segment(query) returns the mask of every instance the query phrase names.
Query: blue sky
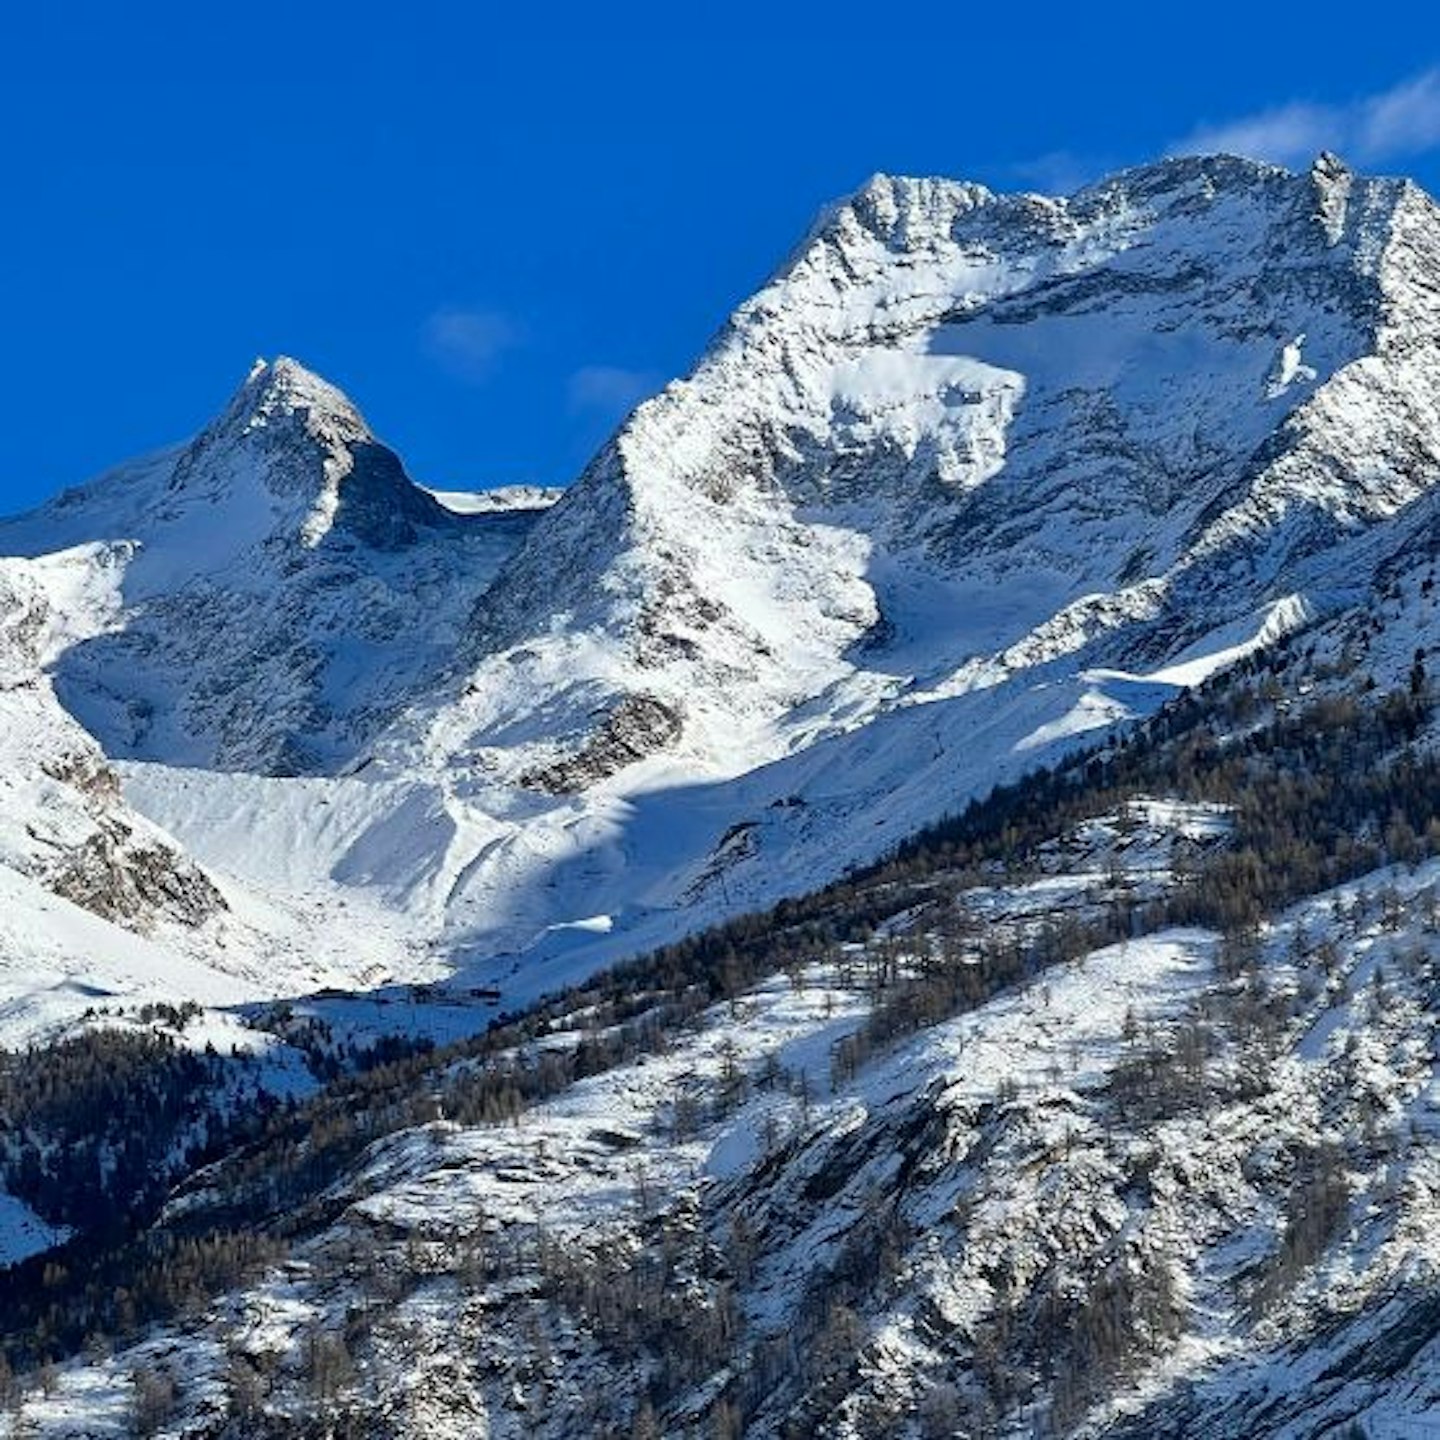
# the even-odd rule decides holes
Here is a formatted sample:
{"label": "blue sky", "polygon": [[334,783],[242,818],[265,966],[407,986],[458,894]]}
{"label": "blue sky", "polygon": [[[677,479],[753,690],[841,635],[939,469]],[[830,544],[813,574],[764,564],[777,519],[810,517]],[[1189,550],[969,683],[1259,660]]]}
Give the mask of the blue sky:
{"label": "blue sky", "polygon": [[15,509],[122,458],[188,435],[218,409],[257,355],[291,353],[344,386],[422,482],[454,487],[570,479],[632,401],[689,365],[728,312],[778,264],[820,206],[880,170],[977,178],[1001,188],[1067,188],[1108,169],[1192,146],[1235,148],[1299,164],[1327,144],[1367,169],[1409,173],[1434,190],[1440,174],[1440,26],[1415,24],[1418,5],[1353,7],[1214,4],[1186,25],[1154,6],[731,4],[716,7],[447,4],[138,4],[9,6],[0,22],[0,123],[11,201],[0,235],[6,440],[0,508]]}

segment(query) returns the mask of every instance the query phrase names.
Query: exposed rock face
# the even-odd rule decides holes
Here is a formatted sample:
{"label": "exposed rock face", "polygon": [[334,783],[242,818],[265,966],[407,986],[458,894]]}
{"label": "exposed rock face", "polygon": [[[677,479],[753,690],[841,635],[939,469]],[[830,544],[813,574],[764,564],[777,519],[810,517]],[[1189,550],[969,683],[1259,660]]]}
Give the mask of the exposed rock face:
{"label": "exposed rock face", "polygon": [[0,740],[0,863],[36,880],[53,893],[126,928],[145,932],[164,920],[195,929],[227,908],[221,893],[191,860],[122,801],[118,776],[95,743],[58,704],[45,668],[66,621],[55,610],[48,593],[91,571],[98,558],[84,553],[38,562],[0,560]]}
{"label": "exposed rock face", "polygon": [[46,877],[52,891],[104,918],[128,927],[147,929],[158,914],[195,928],[226,907],[223,897],[203,873],[172,848],[163,845],[136,843],[133,831],[120,821],[98,827]]}
{"label": "exposed rock face", "polygon": [[677,712],[652,696],[628,694],[609,711],[597,731],[577,752],[522,777],[521,784],[560,795],[581,791],[660,751],[680,736],[683,720]]}

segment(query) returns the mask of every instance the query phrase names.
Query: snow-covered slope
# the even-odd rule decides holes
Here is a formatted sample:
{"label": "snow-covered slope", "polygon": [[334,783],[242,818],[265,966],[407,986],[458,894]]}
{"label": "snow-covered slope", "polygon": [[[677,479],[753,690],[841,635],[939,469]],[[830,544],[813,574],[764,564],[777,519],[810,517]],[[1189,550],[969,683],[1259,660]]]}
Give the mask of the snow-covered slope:
{"label": "snow-covered slope", "polygon": [[264,893],[203,869],[175,840],[125,801],[117,768],[56,698],[49,669],[73,642],[76,626],[105,606],[123,567],[112,549],[92,544],[30,560],[0,559],[0,1044],[32,1042],[99,1003],[189,1000],[216,1006],[310,990],[324,984],[377,982],[398,973],[422,974],[427,964],[393,916],[358,896],[338,902],[318,887],[308,895],[276,888]]}
{"label": "snow-covered slope", "polygon": [[878,177],[824,216],[772,280],[740,308],[691,374],[641,406],[563,497],[532,491],[485,502],[417,488],[340,393],[288,360],[259,366],[225,413],[191,445],[120,471],[0,529],[0,553],[92,555],[60,606],[70,632],[50,664],[58,694],[118,762],[130,800],[223,878],[294,904],[383,912],[405,943],[516,999],[715,917],[804,889],[882,851],[918,825],[1279,638],[1365,602],[1378,575],[1425,548],[1440,441],[1440,373],[1428,362],[1440,333],[1440,215],[1411,184],[1355,176],[1330,156],[1304,174],[1213,156],[1130,170],[1067,199],[998,195],[973,184]]}
{"label": "snow-covered slope", "polygon": [[59,706],[43,664],[67,638],[67,619],[54,608],[51,592],[72,593],[93,581],[97,556],[83,551],[57,554],[37,561],[0,560],[0,790],[0,864],[102,915],[141,930],[168,920],[195,927],[223,910],[223,898],[162,834],[124,805],[117,776],[94,740]]}

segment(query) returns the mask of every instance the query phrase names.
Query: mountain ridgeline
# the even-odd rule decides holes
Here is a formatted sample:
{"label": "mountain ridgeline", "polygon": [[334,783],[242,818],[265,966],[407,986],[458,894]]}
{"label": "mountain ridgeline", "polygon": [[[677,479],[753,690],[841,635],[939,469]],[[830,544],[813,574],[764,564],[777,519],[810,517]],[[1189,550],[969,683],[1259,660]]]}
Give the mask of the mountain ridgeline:
{"label": "mountain ridgeline", "polygon": [[422,487],[340,391],[290,359],[262,360],[202,434],[0,522],[0,1259],[0,1398],[41,1434],[550,1436],[1373,1435],[1407,1433],[1439,1404],[1440,1032],[1440,718],[1432,676],[1440,600],[1440,208],[1410,182],[1363,177],[1325,154],[1304,174],[1226,156],[1167,159],[1058,198],[880,175],[828,210],[684,376],[638,407],[568,488],[465,493]]}

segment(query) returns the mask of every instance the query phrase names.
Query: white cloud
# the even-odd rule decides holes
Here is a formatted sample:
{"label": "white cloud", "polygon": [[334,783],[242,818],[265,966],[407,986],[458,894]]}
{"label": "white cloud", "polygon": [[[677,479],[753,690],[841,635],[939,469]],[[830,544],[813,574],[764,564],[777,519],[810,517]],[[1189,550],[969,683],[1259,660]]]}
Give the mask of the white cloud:
{"label": "white cloud", "polygon": [[502,313],[493,310],[446,306],[433,312],[425,322],[423,336],[426,350],[443,367],[459,378],[476,384],[488,379],[501,355],[518,344],[522,337],[516,324]]}
{"label": "white cloud", "polygon": [[1339,112],[1318,106],[1295,103],[1216,126],[1201,127],[1183,141],[1169,147],[1171,153],[1228,153],[1287,164],[1308,160],[1323,149],[1345,150],[1342,125],[1337,119]]}
{"label": "white cloud", "polygon": [[1224,123],[1202,125],[1185,138],[1167,148],[1172,155],[1225,152],[1291,165],[1310,160],[1325,148],[1364,165],[1417,155],[1440,145],[1440,66],[1425,71],[1385,91],[1339,105],[1294,101]]}
{"label": "white cloud", "polygon": [[1366,102],[1360,141],[1370,158],[1382,158],[1388,155],[1413,155],[1440,145],[1440,68],[1435,68]]}
{"label": "white cloud", "polygon": [[606,365],[591,365],[580,368],[570,376],[568,384],[568,400],[572,411],[597,413],[613,419],[620,418],[659,388],[659,378],[650,373]]}

